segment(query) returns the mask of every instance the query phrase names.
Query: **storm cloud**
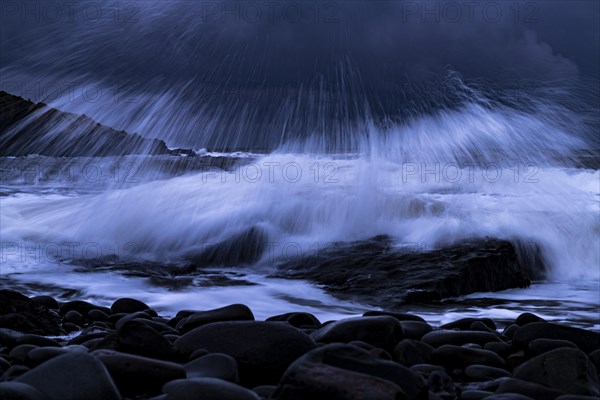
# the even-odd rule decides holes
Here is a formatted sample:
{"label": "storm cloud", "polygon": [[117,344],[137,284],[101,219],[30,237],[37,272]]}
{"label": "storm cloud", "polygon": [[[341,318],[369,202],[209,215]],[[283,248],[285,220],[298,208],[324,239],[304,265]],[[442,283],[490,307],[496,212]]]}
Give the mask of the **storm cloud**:
{"label": "storm cloud", "polygon": [[[489,82],[497,86],[518,86],[523,82],[574,84],[582,80],[598,80],[600,68],[599,2],[585,1],[558,1],[540,2],[520,1],[468,1],[283,1],[156,1],[2,2],[1,81],[4,90],[36,96],[30,82],[80,84],[96,82],[111,86],[126,86],[126,93],[162,96],[161,107],[165,102],[185,104],[186,114],[212,113],[212,117],[230,121],[244,115],[245,120],[268,120],[271,126],[288,123],[281,118],[301,106],[305,121],[321,111],[339,119],[352,118],[367,104],[379,114],[392,117],[415,99],[406,98],[417,88],[430,87],[438,88],[450,71],[466,81]],[[102,107],[89,104],[89,112],[102,118]],[[132,119],[108,121],[129,129]],[[41,90],[39,101],[51,96]],[[145,113],[135,106],[131,112]]]}

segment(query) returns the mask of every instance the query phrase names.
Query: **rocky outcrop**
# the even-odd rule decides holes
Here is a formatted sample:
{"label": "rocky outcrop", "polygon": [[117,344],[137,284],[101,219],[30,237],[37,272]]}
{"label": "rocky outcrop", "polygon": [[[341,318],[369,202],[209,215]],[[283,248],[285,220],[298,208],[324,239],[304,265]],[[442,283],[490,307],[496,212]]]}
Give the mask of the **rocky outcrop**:
{"label": "rocky outcrop", "polygon": [[139,135],[116,130],[98,123],[85,115],[77,115],[65,112],[49,107],[43,103],[35,103],[0,90],[0,156],[24,156],[32,154],[63,157],[90,156],[118,156],[138,154],[147,155],[194,155],[194,151],[181,149],[172,150],[168,149],[164,141],[156,139],[148,139]]}
{"label": "rocky outcrop", "polygon": [[387,237],[376,237],[367,241],[337,244],[320,252],[313,256],[290,260],[280,264],[276,277],[309,280],[324,286],[326,290],[339,297],[356,299],[363,302],[388,308],[406,303],[433,302],[447,298],[476,292],[495,291],[530,286],[531,270],[543,268],[539,265],[527,265],[521,262],[514,245],[507,241],[492,239],[485,239],[462,242],[445,248],[426,252],[410,252],[400,249],[395,249]]}

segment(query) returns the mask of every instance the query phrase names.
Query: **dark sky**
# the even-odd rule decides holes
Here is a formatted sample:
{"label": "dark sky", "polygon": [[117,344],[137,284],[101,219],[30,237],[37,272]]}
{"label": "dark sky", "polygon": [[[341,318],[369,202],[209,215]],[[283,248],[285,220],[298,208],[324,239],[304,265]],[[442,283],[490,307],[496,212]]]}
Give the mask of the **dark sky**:
{"label": "dark sky", "polygon": [[310,80],[318,73],[334,73],[346,59],[358,70],[365,82],[402,75],[421,77],[450,65],[466,75],[477,77],[519,74],[523,76],[554,77],[579,73],[597,77],[599,69],[599,1],[531,1],[461,2],[444,1],[414,2],[402,1],[278,2],[220,1],[146,1],[120,1],[118,15],[112,1],[54,2],[20,2],[2,1],[2,65],[65,71],[79,69],[95,74],[129,74],[143,78],[162,76],[182,79],[200,74],[239,79]]}
{"label": "dark sky", "polygon": [[404,98],[407,86],[437,83],[449,71],[455,71],[466,80],[505,85],[532,81],[542,85],[571,83],[600,78],[600,2],[592,0],[534,1],[337,1],[140,1],[107,1],[53,2],[2,1],[1,48],[2,86],[10,91],[15,82],[37,80],[78,80],[101,81],[113,85],[126,85],[141,93],[160,93],[176,89],[179,100],[188,101],[210,94],[215,104],[225,105],[224,93],[243,89],[248,97],[256,91],[326,88],[360,102],[381,103],[385,113],[396,107],[395,99]]}

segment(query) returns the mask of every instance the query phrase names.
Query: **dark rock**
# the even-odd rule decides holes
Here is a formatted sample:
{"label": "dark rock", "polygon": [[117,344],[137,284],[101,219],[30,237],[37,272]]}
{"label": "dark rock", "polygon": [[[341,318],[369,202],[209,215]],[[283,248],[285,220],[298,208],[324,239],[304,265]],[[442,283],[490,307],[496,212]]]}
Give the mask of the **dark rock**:
{"label": "dark rock", "polygon": [[184,354],[190,354],[195,350],[202,348],[212,352],[216,352],[228,354],[235,358],[238,364],[241,382],[246,386],[253,386],[277,383],[286,368],[297,358],[315,347],[314,341],[306,334],[286,323],[250,321],[232,321],[228,322],[216,322],[199,327],[185,334],[173,344],[175,349]]}
{"label": "dark rock", "polygon": [[437,371],[445,371],[444,367],[438,365],[428,364],[416,364],[412,366],[411,365],[410,370],[422,376],[428,377],[432,372]]}
{"label": "dark rock", "polygon": [[402,328],[403,333],[403,337],[416,340],[421,340],[424,335],[432,331],[433,329],[429,324],[425,322],[415,321],[399,321]]}
{"label": "dark rock", "polygon": [[154,320],[142,319],[137,319],[137,318],[132,321],[137,321],[148,326],[149,326],[157,331],[163,335],[171,334],[175,335],[179,335],[179,332],[175,329],[163,323]]}
{"label": "dark rock", "polygon": [[523,350],[519,350],[521,351],[512,352],[506,357],[505,357],[508,369],[514,370],[516,367],[520,365],[528,359],[528,358]]}
{"label": "dark rock", "polygon": [[558,397],[557,396],[556,400],[598,400],[598,397],[596,396],[591,396],[573,395],[562,395]]}
{"label": "dark rock", "polygon": [[594,365],[599,373],[600,373],[600,349],[589,354],[588,356],[590,360]]}
{"label": "dark rock", "polygon": [[427,399],[427,388],[422,378],[408,369],[392,361],[382,360],[375,357],[367,351],[355,346],[340,344],[329,344],[316,349],[306,354],[294,362],[286,372],[272,397],[273,400],[302,400],[306,399],[323,400],[333,400],[384,399]]}
{"label": "dark rock", "polygon": [[176,355],[173,350],[171,343],[155,329],[137,320],[129,320],[118,331],[118,337],[119,349],[126,352],[159,359],[170,360],[174,359]]}
{"label": "dark rock", "polygon": [[254,317],[250,309],[246,306],[242,304],[235,304],[207,311],[193,313],[193,314],[180,321],[177,326],[178,330],[183,333],[191,331],[193,329],[209,323],[229,321],[253,321]]}
{"label": "dark rock", "polygon": [[63,317],[63,321],[68,323],[72,323],[73,324],[82,327],[85,322],[85,318],[78,312],[74,310],[69,310]]}
{"label": "dark rock", "polygon": [[24,334],[26,335],[19,336],[16,341],[16,345],[25,344],[32,344],[38,346],[45,346],[58,347],[61,345],[57,341],[51,338],[43,336],[32,334]]}
{"label": "dark rock", "polygon": [[4,373],[10,366],[11,365],[5,358],[1,357],[0,358],[0,375]]}
{"label": "dark rock", "polygon": [[62,326],[63,330],[67,333],[77,332],[77,331],[81,330],[81,327],[72,323],[63,323]]}
{"label": "dark rock", "polygon": [[395,318],[401,321],[408,321],[427,322],[423,318],[417,315],[412,314],[395,312],[387,311],[382,311],[374,310],[372,311],[368,311],[363,314],[363,316],[390,316]]}
{"label": "dark rock", "polygon": [[514,372],[514,378],[541,384],[570,394],[593,395],[600,395],[598,376],[596,369],[584,352],[576,349],[562,347],[545,353],[535,357],[518,367]]}
{"label": "dark rock", "polygon": [[469,330],[474,331],[479,331],[496,333],[496,331],[485,324],[481,321],[474,321],[470,326]]}
{"label": "dark rock", "polygon": [[[97,339],[92,339],[85,342],[81,344],[81,345],[85,347],[89,350],[94,349],[101,341],[102,343],[103,338],[95,338]],[[115,342],[116,340],[116,334],[115,336]]]}
{"label": "dark rock", "polygon": [[392,352],[397,343],[403,338],[402,333],[402,328],[398,320],[389,316],[377,316],[375,317],[361,317],[344,319],[328,324],[317,330],[311,335],[316,342],[325,343],[348,343],[352,341],[362,341],[386,350]]}
{"label": "dark rock", "polygon": [[433,371],[428,375],[427,385],[429,389],[430,393],[433,393],[437,395],[441,398],[456,398],[456,387],[454,383],[450,377],[443,371]]}
{"label": "dark rock", "polygon": [[191,379],[184,379],[172,381],[165,385],[163,390],[167,395],[166,400],[198,400],[200,392],[203,399],[218,400],[260,400],[259,396],[254,392],[233,383],[219,379],[213,378],[195,378]]}
{"label": "dark rock", "polygon": [[394,250],[388,237],[380,236],[366,241],[347,243],[338,243],[320,251],[314,256],[286,260],[279,265],[275,277],[310,280],[324,286],[326,290],[339,297],[355,299],[364,303],[388,307],[414,302],[435,302],[445,298],[483,291],[495,291],[518,287],[528,287],[530,283],[530,269],[518,260],[515,248],[510,242],[495,239],[466,241],[441,249],[428,252],[408,252],[402,249]]}
{"label": "dark rock", "polygon": [[94,321],[108,321],[108,315],[105,313],[99,310],[95,309],[88,311],[88,319]]}
{"label": "dark rock", "polygon": [[[157,311],[153,310],[155,309],[148,308],[148,309],[143,310],[146,314],[150,315],[153,319],[154,321],[157,318],[159,318]],[[163,322],[166,323],[166,320]]]}
{"label": "dark rock", "polygon": [[515,324],[511,324],[506,327],[505,328],[502,333],[502,334],[510,339],[512,339],[513,336],[516,331],[519,327],[519,326]]}
{"label": "dark rock", "polygon": [[178,335],[166,333],[162,335],[172,344],[178,339],[180,338],[180,335]]}
{"label": "dark rock", "polygon": [[79,345],[71,345],[73,346],[57,347],[41,347],[30,350],[27,354],[25,358],[25,363],[27,366],[32,368],[37,366],[50,359],[69,352],[86,352],[89,350],[83,346]]}
{"label": "dark rock", "polygon": [[434,348],[425,343],[416,340],[408,339],[404,339],[396,346],[393,353],[394,355],[394,359],[405,366],[409,367],[418,364],[426,364],[430,362],[431,354],[434,350]]}
{"label": "dark rock", "polygon": [[5,400],[46,400],[46,397],[40,392],[31,386],[26,384],[15,382],[2,382],[0,385],[0,399]]}
{"label": "dark rock", "polygon": [[175,363],[159,360],[108,350],[98,350],[90,353],[95,357],[101,361],[104,365],[122,394],[126,395],[141,394],[159,394],[164,384],[173,380],[185,378],[186,374],[184,368],[180,365]]}
{"label": "dark rock", "polygon": [[461,399],[464,400],[478,400],[486,398],[487,398],[495,393],[492,392],[479,390],[465,390],[461,392]]}
{"label": "dark rock", "polygon": [[508,343],[500,342],[490,342],[485,344],[483,348],[486,350],[492,351],[499,355],[503,358],[505,358],[510,354],[512,347],[512,345]]}
{"label": "dark rock", "polygon": [[88,302],[79,300],[74,300],[72,301],[66,302],[60,305],[59,311],[61,316],[66,315],[69,311],[73,310],[78,312],[82,315],[87,316],[90,310],[96,309],[108,314],[110,314],[110,309],[92,304]]}
{"label": "dark rock", "polygon": [[42,393],[50,400],[103,400],[120,399],[120,396],[106,369],[100,361],[86,353],[72,352],[52,359],[25,373],[14,381],[31,385]]}
{"label": "dark rock", "polygon": [[23,333],[7,328],[0,328],[0,344],[7,347],[11,348],[17,345],[17,339],[22,336],[23,336]]}
{"label": "dark rock", "polygon": [[472,343],[483,346],[487,343],[492,342],[501,342],[501,339],[495,334],[489,332],[473,331],[435,330],[423,336],[422,341],[434,347],[437,347],[448,344],[455,345],[462,345]]}
{"label": "dark rock", "polygon": [[173,328],[176,328],[177,324],[183,319],[183,317],[177,316],[173,318],[172,318],[168,321],[167,325]]}
{"label": "dark rock", "polygon": [[468,318],[463,318],[452,322],[441,325],[439,329],[450,330],[456,329],[461,330],[470,330],[471,325],[475,322],[480,322],[486,325],[489,329],[496,330],[496,325],[492,320],[488,318],[476,318],[466,317]]}
{"label": "dark rock", "polygon": [[491,396],[486,398],[486,399],[497,400],[536,400],[532,398],[531,397],[520,394],[514,393],[502,393],[500,394],[495,394]]}
{"label": "dark rock", "polygon": [[560,391],[541,385],[517,379],[508,378],[503,380],[496,391],[498,393],[514,394],[515,393],[527,396],[536,400],[553,400],[564,393]]}
{"label": "dark rock", "polygon": [[430,391],[428,395],[428,400],[443,400],[439,395]]}
{"label": "dark rock", "polygon": [[276,386],[270,385],[261,385],[263,386],[259,386],[252,389],[260,398],[265,400],[269,400],[276,389]]}
{"label": "dark rock", "polygon": [[7,328],[21,332],[48,335],[60,335],[64,333],[60,327],[60,321],[57,315],[42,304],[38,303],[19,293],[9,290],[0,289],[0,328]]}
{"label": "dark rock", "polygon": [[353,341],[348,343],[349,345],[353,345],[368,351],[370,353],[377,358],[385,360],[392,360],[391,356],[388,352],[383,349],[374,346],[365,342],[359,341]]}
{"label": "dark rock", "polygon": [[[105,350],[116,350],[114,351],[120,350],[120,347],[118,335],[115,333],[111,333],[103,337],[97,339],[93,339],[90,341],[98,340],[94,345],[90,347],[91,351],[104,349]],[[84,342],[87,343],[88,341]]]}
{"label": "dark rock", "polygon": [[536,322],[546,322],[544,319],[534,314],[527,312],[521,314],[516,318],[515,323],[518,326],[523,326],[529,323]]}
{"label": "dark rock", "polygon": [[58,310],[59,308],[59,304],[53,297],[45,295],[41,295],[37,296],[31,297],[31,300],[35,302],[44,306],[49,309]]}
{"label": "dark rock", "polygon": [[472,343],[467,343],[460,346],[462,347],[476,349],[483,349],[483,347],[481,345]]}
{"label": "dark rock", "polygon": [[21,364],[25,364],[25,360],[29,352],[34,349],[39,347],[31,344],[22,344],[16,346],[12,349],[8,355],[8,358],[14,363]]}
{"label": "dark rock", "polygon": [[82,344],[90,340],[96,339],[100,338],[100,339],[104,338],[109,335],[115,333],[110,331],[104,330],[98,330],[100,331],[96,331],[89,333],[85,333],[83,332],[69,341],[69,344]]}
{"label": "dark rock", "polygon": [[193,360],[184,365],[185,370],[188,378],[218,378],[235,383],[239,382],[238,369],[236,360],[232,357],[226,354],[218,353],[212,353],[200,357]]}
{"label": "dark rock", "polygon": [[321,322],[313,315],[309,313],[303,312],[293,312],[280,315],[273,316],[266,319],[266,321],[285,321],[298,328],[318,328],[321,326]]}
{"label": "dark rock", "polygon": [[547,339],[542,338],[540,339],[536,339],[530,342],[528,348],[530,355],[533,356],[539,355],[552,350],[565,347],[578,349],[574,343],[565,340]]}
{"label": "dark rock", "polygon": [[23,365],[13,365],[8,369],[6,370],[0,379],[0,381],[11,381],[29,371],[31,369]]}
{"label": "dark rock", "polygon": [[504,377],[509,377],[512,375],[504,369],[492,367],[484,365],[473,364],[468,366],[464,371],[465,375],[471,380],[478,381],[488,381]]}
{"label": "dark rock", "polygon": [[148,314],[144,312],[134,312],[136,313],[127,314],[118,319],[115,324],[115,327],[118,331],[126,322],[131,321],[137,319],[143,319],[150,320],[153,318]]}
{"label": "dark rock", "polygon": [[570,341],[587,354],[600,349],[600,333],[598,333],[582,329],[544,322],[531,322],[517,329],[513,337],[513,345],[518,348],[527,349],[530,342],[536,339],[543,338],[550,339],[565,340]]}
{"label": "dark rock", "polygon": [[211,353],[208,350],[204,349],[196,349],[189,355],[188,360],[191,361],[203,356],[204,356]]}
{"label": "dark rock", "polygon": [[[80,116],[52,108],[43,103],[36,104],[0,90],[0,100],[5,106],[0,114],[0,156],[25,156],[33,154],[62,157],[120,156],[130,154],[174,154],[162,140],[145,138],[137,134],[131,134],[104,126],[84,115]],[[58,132],[53,128],[60,124],[63,128]]]}
{"label": "dark rock", "polygon": [[116,313],[108,315],[107,323],[108,322],[114,325],[123,317],[127,316],[127,314],[123,313]]}
{"label": "dark rock", "polygon": [[69,341],[69,344],[79,344],[85,341],[95,337],[102,337],[115,332],[115,330],[113,329],[95,325],[90,325],[83,330],[82,330],[80,334]]}
{"label": "dark rock", "polygon": [[496,353],[486,350],[474,349],[451,345],[444,345],[432,351],[431,358],[431,362],[445,367],[450,370],[457,368],[459,369],[463,369],[470,365],[479,364],[495,367],[504,367],[505,363],[503,359],[499,357]]}
{"label": "dark rock", "polygon": [[186,318],[193,314],[197,313],[204,312],[203,310],[189,310],[185,309],[187,310],[179,310],[177,313],[175,318],[182,318],[180,319]]}
{"label": "dark rock", "polygon": [[138,300],[130,298],[120,298],[113,303],[110,307],[113,313],[124,313],[128,314],[149,309],[149,306],[142,302]]}

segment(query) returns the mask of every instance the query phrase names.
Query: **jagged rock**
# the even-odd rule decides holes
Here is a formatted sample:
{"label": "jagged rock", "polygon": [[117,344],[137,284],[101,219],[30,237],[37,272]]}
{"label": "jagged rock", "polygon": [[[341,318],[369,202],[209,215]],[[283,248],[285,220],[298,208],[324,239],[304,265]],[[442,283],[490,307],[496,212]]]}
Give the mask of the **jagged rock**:
{"label": "jagged rock", "polygon": [[394,250],[387,237],[380,236],[366,241],[347,243],[339,243],[323,250],[313,256],[288,260],[278,265],[278,272],[273,276],[282,278],[310,280],[324,286],[326,290],[339,297],[355,299],[364,303],[388,307],[413,302],[435,302],[448,297],[452,297],[480,291],[495,291],[519,287],[529,287],[532,269],[544,269],[543,265],[530,266],[521,263],[514,247],[510,242],[492,239],[461,242],[443,249],[426,252],[408,253],[404,250]]}

